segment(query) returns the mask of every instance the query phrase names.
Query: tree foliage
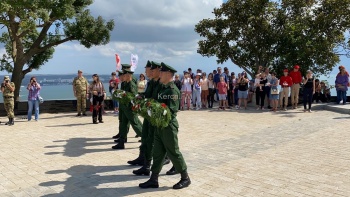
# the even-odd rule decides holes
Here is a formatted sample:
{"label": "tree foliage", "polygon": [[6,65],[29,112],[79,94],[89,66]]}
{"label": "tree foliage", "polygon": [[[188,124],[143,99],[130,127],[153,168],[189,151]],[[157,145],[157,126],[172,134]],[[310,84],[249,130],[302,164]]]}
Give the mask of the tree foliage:
{"label": "tree foliage", "polygon": [[290,68],[296,64],[301,66],[302,72],[310,69],[317,74],[328,74],[339,61],[339,50],[345,41],[344,33],[349,29],[350,15],[350,0],[284,0],[280,1],[258,0],[229,0],[219,8],[215,8],[213,12],[216,18],[211,19],[204,19],[196,25],[195,30],[204,39],[199,41],[198,53],[206,57],[215,56],[218,58],[217,62],[220,63],[230,60],[235,64],[246,71],[251,75],[257,71],[259,65],[268,66],[274,69],[278,73],[282,73],[283,68]]}
{"label": "tree foliage", "polygon": [[[106,22],[103,18],[99,16],[95,19],[86,8],[94,2],[90,0],[2,0],[0,3],[0,26],[2,25],[6,31],[1,34],[0,42],[5,44],[6,53],[0,58],[0,70],[4,70],[12,73],[12,80],[16,85],[20,85],[25,75],[34,69],[38,69],[52,58],[54,51],[54,47],[65,42],[76,40],[85,47],[89,48],[95,45],[103,45],[108,43],[110,39],[110,33],[114,28],[114,21],[112,20]],[[16,98],[19,94],[19,87],[15,93]]]}

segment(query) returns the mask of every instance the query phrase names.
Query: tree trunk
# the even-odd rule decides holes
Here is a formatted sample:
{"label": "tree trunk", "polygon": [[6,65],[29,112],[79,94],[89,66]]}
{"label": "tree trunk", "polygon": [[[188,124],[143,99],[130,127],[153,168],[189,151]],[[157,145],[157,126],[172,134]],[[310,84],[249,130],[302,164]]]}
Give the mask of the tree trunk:
{"label": "tree trunk", "polygon": [[24,66],[25,63],[19,62],[15,62],[14,67],[14,69],[12,73],[12,77],[11,81],[15,84],[15,90],[14,95],[15,101],[20,101],[19,98],[21,84],[24,77],[22,70]]}

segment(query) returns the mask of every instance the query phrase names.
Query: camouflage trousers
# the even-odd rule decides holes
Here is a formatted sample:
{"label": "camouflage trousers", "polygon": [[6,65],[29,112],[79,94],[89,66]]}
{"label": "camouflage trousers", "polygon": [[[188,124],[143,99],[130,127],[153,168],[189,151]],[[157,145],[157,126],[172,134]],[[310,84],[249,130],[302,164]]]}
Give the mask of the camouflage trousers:
{"label": "camouflage trousers", "polygon": [[86,92],[81,92],[83,93],[78,93],[76,94],[77,102],[77,112],[79,113],[83,112],[84,114],[86,111]]}
{"label": "camouflage trousers", "polygon": [[7,113],[8,118],[14,118],[14,99],[12,98],[4,98],[4,107]]}

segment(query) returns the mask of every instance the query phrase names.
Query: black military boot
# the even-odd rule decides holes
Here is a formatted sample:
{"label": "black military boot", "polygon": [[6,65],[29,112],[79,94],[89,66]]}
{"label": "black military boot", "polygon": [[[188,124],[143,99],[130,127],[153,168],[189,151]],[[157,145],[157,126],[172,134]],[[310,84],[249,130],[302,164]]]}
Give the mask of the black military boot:
{"label": "black military boot", "polygon": [[145,161],[144,165],[139,169],[137,170],[133,170],[133,174],[138,175],[144,175],[149,176],[150,174],[150,172],[151,160],[149,161]]}
{"label": "black military boot", "polygon": [[158,178],[159,174],[157,173],[152,173],[150,179],[147,181],[143,183],[140,183],[139,186],[141,188],[159,188]]}
{"label": "black military boot", "polygon": [[120,140],[118,144],[114,146],[112,146],[112,149],[125,149],[124,141],[125,140],[121,138],[118,140]]}
{"label": "black military boot", "polygon": [[111,138],[115,139],[119,139],[120,137],[120,133],[119,133]]}
{"label": "black military boot", "polygon": [[173,165],[172,167],[168,172],[167,170],[166,175],[173,175],[178,174],[178,173]]}
{"label": "black military boot", "polygon": [[170,158],[169,160],[168,156],[166,156],[163,162],[163,165],[166,165],[170,163]]}
{"label": "black military boot", "polygon": [[11,125],[8,126],[10,126],[14,125],[14,118],[11,118]]}
{"label": "black military boot", "polygon": [[137,165],[141,166],[145,164],[145,158],[143,152],[140,151],[138,158],[137,158],[134,160],[128,161],[127,163],[131,165]]}
{"label": "black military boot", "polygon": [[191,183],[190,179],[188,175],[187,171],[185,171],[181,173],[181,179],[178,183],[173,186],[173,189],[182,189],[189,186]]}
{"label": "black military boot", "polygon": [[10,125],[11,121],[11,118],[8,118],[9,121],[4,124],[6,125]]}
{"label": "black military boot", "polygon": [[[114,140],[115,143],[119,143],[121,138]],[[127,142],[127,138],[125,138],[124,140],[125,144]]]}

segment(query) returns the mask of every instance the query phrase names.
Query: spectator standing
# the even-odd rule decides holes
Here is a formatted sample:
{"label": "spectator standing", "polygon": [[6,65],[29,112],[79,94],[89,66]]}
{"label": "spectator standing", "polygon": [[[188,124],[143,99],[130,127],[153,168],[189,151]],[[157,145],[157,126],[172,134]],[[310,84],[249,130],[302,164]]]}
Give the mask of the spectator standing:
{"label": "spectator standing", "polygon": [[[236,78],[235,73],[233,72],[231,72],[231,77],[230,75],[231,81],[230,79],[228,86],[229,84],[229,88],[228,95],[230,95],[231,101],[232,102],[228,105],[233,106],[234,104],[236,105],[234,97],[234,92],[236,80],[235,80]],[[235,83],[233,83],[233,81],[234,79],[235,81]]]}
{"label": "spectator standing", "polygon": [[201,109],[201,87],[202,83],[201,74],[199,73],[197,73],[195,78],[193,82],[193,92],[194,98],[192,98],[194,102],[195,101],[196,102],[194,106],[193,105],[194,109],[199,110]]}
{"label": "spectator standing", "polygon": [[201,99],[202,107],[204,108],[208,108],[207,104],[208,100],[207,101],[209,94],[209,84],[207,76],[206,78],[206,74],[204,71],[202,74],[202,81],[201,88],[202,90],[201,95]]}
{"label": "spectator standing", "polygon": [[83,72],[80,70],[78,70],[78,76],[74,78],[73,83],[73,89],[74,95],[77,99],[77,112],[78,112],[77,116],[81,116],[81,112],[83,116],[86,116],[86,102],[88,94],[88,82],[85,77],[82,76]]}
{"label": "spectator standing", "polygon": [[234,88],[234,94],[235,106],[236,104],[235,108],[237,109],[239,108],[238,103],[239,99],[238,96],[238,91],[239,85],[238,80],[240,79],[241,75],[241,73],[238,73],[237,78],[235,76],[232,80],[232,81]]}
{"label": "spectator standing", "polygon": [[227,102],[226,97],[227,97],[227,93],[228,87],[227,89],[227,84],[224,80],[224,77],[220,77],[220,81],[221,82],[217,83],[217,87],[219,96],[219,100],[220,102],[218,110],[222,109],[225,110],[226,102]]}
{"label": "spectator standing", "polygon": [[300,84],[302,81],[302,76],[300,71],[299,70],[299,65],[295,65],[293,69],[294,70],[290,72],[289,75],[292,79],[293,83],[291,90],[291,100],[292,108],[295,109],[296,109],[299,101],[299,96]]}
{"label": "spectator standing", "polygon": [[34,106],[35,117],[35,121],[38,121],[39,117],[39,100],[41,87],[39,83],[37,81],[35,77],[31,77],[30,82],[27,86],[27,90],[29,91],[28,98],[28,110],[27,117],[28,121],[31,121],[33,108]]}
{"label": "spectator standing", "polygon": [[[118,89],[118,84],[119,86],[120,81],[116,76],[116,72],[112,72],[111,75],[111,79],[109,81],[109,91],[112,96],[114,94],[112,93]],[[117,114],[119,113],[119,105],[118,101],[114,100],[113,99],[113,103],[114,113]]]}
{"label": "spectator standing", "polygon": [[192,90],[191,86],[193,85],[193,81],[190,76],[189,72],[186,71],[182,80],[181,97],[181,109],[184,110],[184,104],[186,99],[187,109],[188,110],[190,109],[190,105],[191,101]]}
{"label": "spectator standing", "polygon": [[214,75],[214,82],[216,91],[217,99],[218,100],[219,100],[218,96],[218,92],[217,83],[221,82],[220,81],[220,77],[224,77],[225,84],[226,83],[228,83],[228,79],[225,73],[223,73],[221,67],[218,67],[217,70],[217,74]]}
{"label": "spectator standing", "polygon": [[[99,79],[99,75],[95,74],[93,76],[93,81],[91,84],[89,89],[91,94],[92,94],[93,110],[92,116],[93,122],[93,124],[103,123],[102,114],[103,102],[106,96],[106,93],[103,84]],[[98,123],[97,121],[98,119]]]}
{"label": "spectator standing", "polygon": [[343,101],[343,105],[345,105],[347,101],[347,96],[346,96],[348,88],[349,82],[349,75],[347,71],[346,71],[344,66],[339,66],[339,72],[336,77],[335,83],[337,94],[337,104],[340,104],[341,99]]}
{"label": "spectator standing", "polygon": [[[270,97],[271,93],[270,95],[271,88],[270,86],[266,86],[265,85],[264,90],[266,97],[268,105],[268,109],[271,109],[270,102]],[[269,68],[265,68],[265,71],[264,71],[266,79],[267,79],[267,84],[271,84],[271,81],[272,77],[270,73]]]}
{"label": "spectator standing", "polygon": [[[195,105],[194,94],[193,96],[194,93],[193,88],[194,88],[192,83],[191,88],[191,101],[192,105]],[[192,80],[192,82],[195,78],[195,74],[193,73],[191,68],[188,68],[188,72],[189,76]]]}
{"label": "spectator standing", "polygon": [[[268,81],[265,75],[265,73],[261,73],[260,76],[259,84],[257,84],[256,93],[256,100],[257,110],[262,109],[260,110],[264,110],[264,105],[265,97],[267,93],[265,89],[267,87],[266,84],[268,84]],[[260,102],[260,106],[259,104]]]}
{"label": "spectator standing", "polygon": [[209,90],[208,103],[208,107],[210,108],[214,107],[213,106],[215,91],[215,87],[213,77],[213,73],[209,73],[208,78],[208,86]]}
{"label": "spectator standing", "polygon": [[[279,97],[279,93],[278,89],[279,81],[277,77],[276,79],[276,74],[277,73],[273,72],[271,74],[270,88],[271,87],[270,95],[270,99],[272,104],[272,109],[270,110],[276,112],[278,107]],[[288,99],[288,96],[287,97]]]}
{"label": "spectator standing", "polygon": [[319,102],[321,99],[321,93],[322,95],[321,90],[321,85],[319,79],[315,79],[315,95],[314,93],[312,102],[316,101],[316,103],[320,103]]}
{"label": "spectator standing", "polygon": [[[226,67],[224,67],[224,72],[227,77],[227,89],[230,90],[230,86],[232,86],[229,84],[232,84],[232,78],[229,72],[229,69]],[[232,94],[227,94],[226,105],[227,109],[228,108],[232,107],[232,103],[233,97],[232,99]]]}
{"label": "spectator standing", "polygon": [[247,104],[248,90],[248,86],[249,80],[245,72],[242,72],[242,73],[239,79],[238,80],[238,99],[239,97],[238,105],[238,109],[242,108],[241,107],[242,101],[244,104],[245,109],[247,109]]}
{"label": "spectator standing", "polygon": [[[179,90],[180,92],[182,84],[181,83],[179,74],[175,74],[175,78],[174,83]],[[178,99],[179,103],[179,107],[178,110],[182,109],[181,108],[181,101],[182,100]]]}
{"label": "spectator standing", "polygon": [[10,77],[5,75],[3,83],[1,85],[1,91],[3,94],[4,107],[7,113],[7,116],[9,120],[5,125],[11,126],[14,125],[14,97],[15,85],[14,83],[10,81]]}
{"label": "spectator standing", "polygon": [[143,95],[145,92],[147,85],[147,80],[145,78],[145,74],[141,73],[139,77],[139,80],[137,82],[138,94],[139,94]]}
{"label": "spectator standing", "polygon": [[315,92],[315,78],[314,80],[312,71],[308,70],[306,75],[303,81],[304,86],[303,89],[303,96],[304,112],[306,112],[307,111],[306,106],[307,103],[308,105],[308,110],[309,112],[313,112],[311,111],[312,99],[312,98]]}
{"label": "spectator standing", "polygon": [[[279,99],[280,105],[282,110],[282,107],[286,112],[288,103],[288,98],[290,90],[290,87],[293,85],[293,81],[291,77],[289,76],[288,75],[289,72],[288,69],[284,69],[283,74],[284,72],[284,76],[282,76],[280,80],[281,90],[281,95]],[[283,97],[284,99],[284,106],[283,103]]]}

